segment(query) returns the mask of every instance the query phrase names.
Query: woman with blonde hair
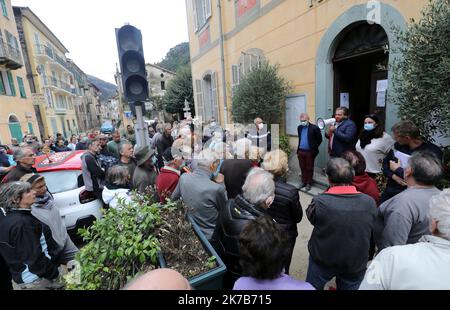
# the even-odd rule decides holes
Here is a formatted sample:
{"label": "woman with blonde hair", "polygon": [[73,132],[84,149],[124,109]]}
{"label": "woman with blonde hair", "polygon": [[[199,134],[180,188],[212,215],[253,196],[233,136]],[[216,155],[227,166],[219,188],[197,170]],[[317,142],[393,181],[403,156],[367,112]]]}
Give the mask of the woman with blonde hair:
{"label": "woman with blonde hair", "polygon": [[268,214],[272,216],[281,227],[288,234],[288,241],[287,243],[289,248],[285,263],[285,273],[289,275],[289,268],[297,236],[298,236],[297,225],[301,220],[303,216],[303,213],[299,197],[298,189],[293,185],[286,183],[285,176],[288,170],[288,159],[287,154],[283,151],[278,149],[265,154],[262,168],[269,172],[274,176],[275,186],[275,198],[273,204],[268,210]]}

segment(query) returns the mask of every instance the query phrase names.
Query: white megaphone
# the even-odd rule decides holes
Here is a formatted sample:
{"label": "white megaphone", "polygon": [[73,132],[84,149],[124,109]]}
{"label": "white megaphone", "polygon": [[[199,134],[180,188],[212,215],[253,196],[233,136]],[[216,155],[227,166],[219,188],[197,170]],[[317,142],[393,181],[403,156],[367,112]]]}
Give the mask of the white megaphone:
{"label": "white megaphone", "polygon": [[326,126],[330,125],[334,125],[336,123],[336,119],[334,118],[326,119],[318,118],[317,121],[317,125],[319,128],[319,129],[323,130]]}

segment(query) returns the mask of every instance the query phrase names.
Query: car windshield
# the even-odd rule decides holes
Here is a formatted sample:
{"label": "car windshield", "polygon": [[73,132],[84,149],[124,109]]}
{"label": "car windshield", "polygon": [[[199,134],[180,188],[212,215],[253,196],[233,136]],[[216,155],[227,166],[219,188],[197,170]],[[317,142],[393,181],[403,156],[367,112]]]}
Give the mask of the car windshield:
{"label": "car windshield", "polygon": [[45,172],[40,174],[45,177],[45,180],[49,191],[53,194],[59,193],[72,190],[78,188],[78,176],[82,171],[57,171],[53,172]]}

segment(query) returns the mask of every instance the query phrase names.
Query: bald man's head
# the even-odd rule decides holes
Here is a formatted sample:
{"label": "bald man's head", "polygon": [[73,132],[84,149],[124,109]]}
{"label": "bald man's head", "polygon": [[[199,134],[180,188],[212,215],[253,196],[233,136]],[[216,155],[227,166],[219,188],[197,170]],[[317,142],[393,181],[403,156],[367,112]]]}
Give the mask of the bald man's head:
{"label": "bald man's head", "polygon": [[153,270],[133,280],[124,287],[124,290],[191,290],[191,287],[187,279],[175,270],[162,268],[164,269],[159,269]]}

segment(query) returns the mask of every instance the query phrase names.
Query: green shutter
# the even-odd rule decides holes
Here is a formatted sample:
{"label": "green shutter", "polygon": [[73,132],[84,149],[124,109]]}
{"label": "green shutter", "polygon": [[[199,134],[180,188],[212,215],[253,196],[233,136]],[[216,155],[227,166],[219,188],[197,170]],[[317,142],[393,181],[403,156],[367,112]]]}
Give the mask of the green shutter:
{"label": "green shutter", "polygon": [[5,0],[0,0],[2,8],[3,16],[8,17],[8,14],[6,5]]}
{"label": "green shutter", "polygon": [[22,141],[23,139],[23,135],[20,123],[9,123],[9,127],[10,131],[12,137],[17,139],[18,141]]}
{"label": "green shutter", "polygon": [[30,130],[28,130],[30,134],[34,134],[33,125],[31,122],[28,122],[28,129]]}
{"label": "green shutter", "polygon": [[3,77],[0,71],[0,94],[4,94],[2,95],[6,94],[5,88],[3,80]]}
{"label": "green shutter", "polygon": [[9,83],[11,90],[11,96],[16,96],[16,92],[14,82],[12,75],[10,71],[8,71],[7,74]]}
{"label": "green shutter", "polygon": [[17,78],[20,94],[21,98],[26,98],[26,94],[24,85],[23,80],[21,77],[17,76]]}

